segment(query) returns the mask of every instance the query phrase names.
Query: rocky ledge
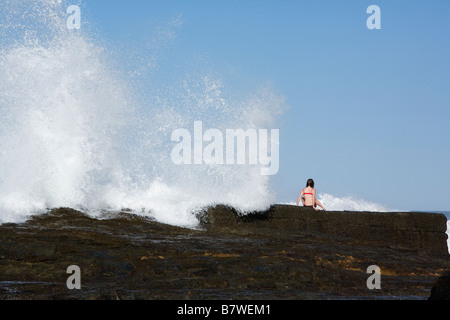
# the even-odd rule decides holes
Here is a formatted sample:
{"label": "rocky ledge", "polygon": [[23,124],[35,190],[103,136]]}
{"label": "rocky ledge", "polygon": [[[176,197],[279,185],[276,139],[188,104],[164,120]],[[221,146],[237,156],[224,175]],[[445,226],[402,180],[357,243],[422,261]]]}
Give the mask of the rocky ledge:
{"label": "rocky ledge", "polygon": [[225,232],[237,234],[257,234],[281,238],[294,236],[298,234],[316,236],[333,240],[338,240],[369,244],[383,244],[392,248],[411,250],[423,254],[433,256],[448,256],[446,225],[447,219],[443,214],[404,212],[391,213],[371,212],[356,212],[348,211],[330,212],[316,211],[309,208],[286,205],[275,205],[266,211],[243,215],[228,207],[222,206],[211,208],[201,220],[206,228],[218,232]]}
{"label": "rocky ledge", "polygon": [[[242,215],[230,208],[221,205],[198,214],[200,227],[194,230],[166,225],[125,212],[110,214],[100,219],[94,219],[73,209],[56,209],[45,215],[37,216],[22,224],[5,224],[0,227],[0,299],[245,299],[428,299],[435,284],[434,297],[445,297],[443,280],[450,267],[450,261],[446,241],[446,219],[443,215],[423,213],[318,212],[305,208],[292,206],[276,205],[265,212]],[[67,270],[72,265],[79,266],[81,289],[69,289],[66,282],[71,275]],[[380,268],[380,289],[369,289],[366,282],[371,275],[367,270],[373,264]]]}

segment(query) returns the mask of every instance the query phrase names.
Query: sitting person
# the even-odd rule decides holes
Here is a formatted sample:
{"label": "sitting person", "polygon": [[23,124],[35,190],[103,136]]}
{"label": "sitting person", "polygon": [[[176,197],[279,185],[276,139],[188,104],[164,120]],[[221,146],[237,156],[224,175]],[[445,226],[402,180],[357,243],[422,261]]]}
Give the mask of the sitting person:
{"label": "sitting person", "polygon": [[301,192],[299,197],[297,201],[297,206],[299,205],[300,199],[302,202],[304,207],[311,207],[315,210],[318,211],[317,206],[321,207],[324,211],[326,211],[325,207],[322,205],[318,199],[316,199],[316,191],[314,188],[314,180],[312,179],[308,179],[306,186]]}

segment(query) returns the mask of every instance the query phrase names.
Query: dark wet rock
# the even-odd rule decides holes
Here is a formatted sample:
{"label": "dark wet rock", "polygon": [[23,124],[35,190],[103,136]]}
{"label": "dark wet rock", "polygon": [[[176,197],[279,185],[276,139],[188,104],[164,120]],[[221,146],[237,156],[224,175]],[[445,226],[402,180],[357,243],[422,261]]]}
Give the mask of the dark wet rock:
{"label": "dark wet rock", "polygon": [[309,208],[286,205],[275,205],[266,211],[243,215],[225,206],[219,206],[209,209],[201,220],[206,228],[219,232],[246,233],[269,235],[276,235],[280,237],[288,237],[292,234],[315,235],[332,239],[358,242],[363,243],[376,243],[388,245],[394,248],[417,251],[423,254],[438,256],[443,255],[449,255],[446,240],[447,218],[443,214],[404,212],[391,213],[371,212],[352,212],[348,211],[334,212],[315,211]]}
{"label": "dark wet rock", "polygon": [[[450,270],[450,261],[446,247],[445,222],[441,215],[400,213],[392,214],[341,212],[316,212],[303,208],[287,206],[275,206],[266,212],[243,216],[230,208],[218,206],[198,215],[202,226],[196,230],[166,225],[125,212],[110,214],[100,219],[95,219],[71,209],[57,209],[46,215],[38,216],[23,224],[5,224],[0,227],[0,299],[7,299],[264,299],[428,299],[433,286],[445,270]],[[77,265],[81,270],[81,290],[69,290],[65,284],[68,278],[67,267]],[[371,265],[378,265],[381,270],[381,289],[369,290],[365,284],[369,276],[366,269]]]}
{"label": "dark wet rock", "polygon": [[436,284],[433,286],[429,300],[450,300],[450,271],[448,271],[438,279]]}

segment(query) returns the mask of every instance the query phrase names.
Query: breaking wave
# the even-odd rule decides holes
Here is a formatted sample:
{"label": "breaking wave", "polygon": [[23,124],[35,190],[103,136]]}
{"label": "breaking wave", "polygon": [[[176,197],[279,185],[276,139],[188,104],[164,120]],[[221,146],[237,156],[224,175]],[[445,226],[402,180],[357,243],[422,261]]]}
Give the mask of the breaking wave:
{"label": "breaking wave", "polygon": [[[151,70],[123,70],[128,61],[119,60],[118,48],[100,45],[82,30],[69,30],[66,24],[68,3],[56,0],[12,1],[4,0],[0,5],[2,20],[0,27],[0,165],[2,172],[0,179],[0,223],[23,221],[31,215],[39,214],[58,207],[70,207],[98,217],[104,210],[119,210],[126,208],[164,223],[193,227],[197,222],[194,213],[203,207],[219,203],[229,205],[243,211],[265,209],[276,200],[270,186],[269,177],[260,175],[260,165],[175,165],[170,157],[174,144],[170,134],[177,128],[191,129],[195,121],[202,120],[205,127],[221,130],[228,128],[272,128],[285,107],[284,98],[276,94],[270,86],[262,86],[241,97],[226,93],[231,91],[216,74],[196,70],[171,84],[166,90],[148,88],[143,92],[142,80],[152,78]],[[143,62],[148,52],[137,53]],[[156,56],[148,56],[153,63]]]}

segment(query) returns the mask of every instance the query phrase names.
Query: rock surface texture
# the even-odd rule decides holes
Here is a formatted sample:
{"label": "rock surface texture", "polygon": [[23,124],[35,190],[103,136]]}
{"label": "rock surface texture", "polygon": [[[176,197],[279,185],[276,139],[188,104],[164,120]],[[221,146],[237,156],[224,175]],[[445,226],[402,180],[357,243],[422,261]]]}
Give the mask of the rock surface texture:
{"label": "rock surface texture", "polygon": [[[37,216],[22,224],[5,224],[0,227],[0,299],[243,299],[428,299],[433,292],[435,298],[446,297],[441,289],[445,287],[445,274],[450,268],[450,261],[446,241],[446,219],[444,215],[421,213],[319,212],[303,207],[275,205],[265,212],[242,215],[224,205],[210,208],[199,214],[199,228],[195,230],[166,225],[125,212],[110,214],[102,219],[95,219],[71,209],[56,209],[45,215]],[[67,268],[72,265],[80,266],[81,290],[67,288]],[[381,289],[369,289],[366,282],[371,275],[367,270],[372,265],[379,266]]]}

